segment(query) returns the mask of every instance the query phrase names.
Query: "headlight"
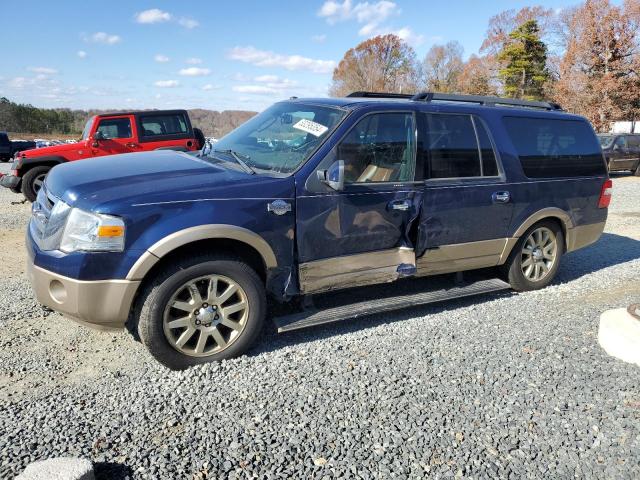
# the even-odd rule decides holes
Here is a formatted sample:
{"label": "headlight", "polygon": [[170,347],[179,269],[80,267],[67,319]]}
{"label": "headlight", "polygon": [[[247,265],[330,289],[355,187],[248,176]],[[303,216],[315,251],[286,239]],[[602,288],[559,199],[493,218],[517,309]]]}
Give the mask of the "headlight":
{"label": "headlight", "polygon": [[68,215],[60,243],[60,250],[67,253],[75,251],[123,251],[125,238],[125,225],[121,218],[108,215],[91,213],[74,207]]}

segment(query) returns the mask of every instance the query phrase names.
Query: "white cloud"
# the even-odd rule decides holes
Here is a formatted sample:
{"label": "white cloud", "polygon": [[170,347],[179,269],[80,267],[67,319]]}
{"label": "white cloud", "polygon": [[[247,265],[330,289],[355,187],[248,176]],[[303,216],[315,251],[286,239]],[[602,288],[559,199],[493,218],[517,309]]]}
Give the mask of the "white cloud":
{"label": "white cloud", "polygon": [[87,56],[87,52],[82,50],[78,50],[80,51],[77,51],[77,56],[82,59],[86,58]]}
{"label": "white cloud", "polygon": [[179,75],[186,76],[206,76],[210,74],[211,73],[210,69],[206,68],[192,67],[188,67],[190,68],[184,68],[179,71]]}
{"label": "white cloud", "polygon": [[400,10],[395,2],[383,0],[374,3],[364,2],[360,2],[354,5],[351,0],[345,0],[341,3],[334,0],[326,0],[318,12],[318,16],[325,18],[328,23],[332,25],[341,21],[354,20],[359,24],[363,24],[358,33],[362,36],[367,36],[372,35],[385,20],[391,16],[399,14]]}
{"label": "white cloud", "polygon": [[414,33],[410,27],[404,27],[396,31],[390,32],[393,33],[406,42],[414,47],[419,46],[424,43],[425,39],[424,35]]}
{"label": "white cloud", "polygon": [[335,67],[335,61],[313,59],[297,55],[287,55],[277,54],[273,52],[260,50],[252,46],[242,47],[238,46],[231,49],[229,53],[229,58],[262,67],[281,67],[290,70],[308,70],[317,73],[330,73]]}
{"label": "white cloud", "polygon": [[205,84],[202,88],[203,91],[208,91],[220,89],[223,87],[219,85],[207,84]]}
{"label": "white cloud", "polygon": [[256,77],[253,79],[258,82],[275,82],[279,80],[279,77],[275,75],[264,75]]}
{"label": "white cloud", "polygon": [[118,43],[122,40],[120,36],[112,34],[108,34],[104,32],[97,32],[89,36],[85,36],[84,39],[86,42],[99,43],[109,45],[113,45]]}
{"label": "white cloud", "polygon": [[199,22],[193,19],[185,17],[183,17],[178,20],[179,25],[180,25],[185,28],[190,29],[191,29],[195,28],[199,26]]}
{"label": "white cloud", "polygon": [[312,41],[316,42],[317,43],[324,43],[327,37],[327,35],[325,34],[321,34],[317,35],[314,35],[311,37]]}
{"label": "white cloud", "polygon": [[162,54],[157,54],[154,56],[154,60],[159,63],[164,63],[169,62],[170,58]]}
{"label": "white cloud", "polygon": [[190,57],[192,58],[187,58],[185,61],[185,63],[193,65],[201,64],[202,63],[202,59],[194,57]]}
{"label": "white cloud", "polygon": [[151,9],[140,12],[135,15],[136,22],[142,24],[151,24],[164,22],[168,21],[172,18],[170,13],[161,10],[156,8]]}
{"label": "white cloud", "polygon": [[236,86],[233,86],[232,89],[234,92],[252,94],[261,94],[276,93],[275,89],[266,86],[260,85],[240,85]]}
{"label": "white cloud", "polygon": [[47,75],[57,74],[58,72],[57,70],[52,68],[46,67],[29,67],[28,70],[32,72],[40,74]]}
{"label": "white cloud", "polygon": [[154,83],[154,87],[155,86],[159,88],[173,88],[179,86],[179,82],[175,80],[159,80]]}

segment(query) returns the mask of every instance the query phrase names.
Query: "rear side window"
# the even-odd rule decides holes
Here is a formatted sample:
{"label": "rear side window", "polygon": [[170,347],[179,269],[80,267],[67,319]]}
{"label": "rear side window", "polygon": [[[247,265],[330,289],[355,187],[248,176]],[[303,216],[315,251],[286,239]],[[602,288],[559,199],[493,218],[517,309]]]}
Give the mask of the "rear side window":
{"label": "rear side window", "polygon": [[425,145],[428,167],[427,178],[432,179],[477,177],[486,176],[497,176],[498,172],[496,156],[487,131],[483,123],[479,119],[467,114],[425,114],[426,122]]}
{"label": "rear side window", "polygon": [[640,147],[640,137],[638,136],[630,136],[628,139],[628,144],[629,148],[636,148]]}
{"label": "rear side window", "polygon": [[606,174],[606,170],[600,145],[590,126],[585,121],[516,117],[505,117],[504,122],[506,129],[517,152],[526,176],[532,178],[584,176]]}
{"label": "rear side window", "polygon": [[145,115],[141,119],[141,123],[143,134],[143,136],[149,137],[171,135],[181,135],[189,133],[186,121],[183,114],[177,113],[172,114]]}
{"label": "rear side window", "polygon": [[97,131],[101,133],[106,139],[127,138],[131,138],[132,135],[131,130],[131,123],[129,118],[111,118],[100,120],[100,122]]}

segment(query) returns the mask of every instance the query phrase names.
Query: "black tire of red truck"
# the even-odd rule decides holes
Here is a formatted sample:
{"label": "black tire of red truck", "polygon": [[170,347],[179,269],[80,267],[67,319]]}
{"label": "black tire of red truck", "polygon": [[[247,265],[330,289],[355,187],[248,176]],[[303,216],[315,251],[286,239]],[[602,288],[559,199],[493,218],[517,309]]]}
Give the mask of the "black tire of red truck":
{"label": "black tire of red truck", "polygon": [[30,169],[23,175],[22,179],[21,190],[26,199],[32,202],[34,202],[41,187],[49,171],[53,167],[49,166],[37,166]]}

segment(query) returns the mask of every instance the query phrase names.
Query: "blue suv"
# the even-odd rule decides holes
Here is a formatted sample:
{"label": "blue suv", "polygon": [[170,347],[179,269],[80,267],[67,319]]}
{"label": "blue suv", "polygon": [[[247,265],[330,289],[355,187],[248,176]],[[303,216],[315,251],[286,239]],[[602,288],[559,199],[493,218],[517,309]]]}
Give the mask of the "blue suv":
{"label": "blue suv", "polygon": [[[554,279],[563,254],[596,242],[604,228],[612,187],[595,131],[584,118],[566,113],[555,104],[498,98],[425,93],[412,96],[357,92],[346,98],[292,99],[275,104],[199,153],[164,151],[130,154],[55,166],[39,192],[28,230],[29,276],[39,302],[82,323],[101,328],[131,328],[158,361],[175,369],[243,354],[260,333],[271,301],[307,300],[317,293],[412,278],[490,268],[495,277],[464,283],[460,278],[449,287],[386,296],[376,295],[329,309],[311,308],[308,301],[299,302],[299,310],[275,319],[280,332],[384,310],[509,288],[520,291],[542,288]],[[421,284],[411,279],[405,285]]]}

